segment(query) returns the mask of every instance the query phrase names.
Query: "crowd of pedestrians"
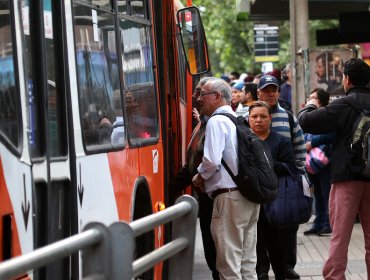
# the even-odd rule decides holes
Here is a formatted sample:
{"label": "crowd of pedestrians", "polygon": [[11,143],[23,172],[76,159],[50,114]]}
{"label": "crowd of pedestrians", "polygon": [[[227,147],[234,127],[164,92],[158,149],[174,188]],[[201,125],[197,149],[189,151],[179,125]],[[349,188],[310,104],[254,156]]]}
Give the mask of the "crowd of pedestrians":
{"label": "crowd of pedestrians", "polygon": [[[291,91],[291,67],[289,63],[283,72],[275,71],[262,75],[240,75],[236,72],[219,78],[213,77],[202,78],[195,89],[193,96],[199,121],[193,132],[188,148],[187,162],[171,184],[172,197],[178,196],[187,185],[192,184],[199,199],[199,214],[205,257],[214,279],[253,279],[264,280],[269,279],[269,271],[271,267],[276,279],[301,279],[295,269],[297,258],[297,234],[299,225],[294,223],[283,226],[277,226],[271,223],[265,213],[265,204],[258,204],[248,200],[239,191],[237,186],[221,162],[222,158],[234,174],[238,173],[237,131],[234,123],[226,116],[218,113],[226,113],[246,119],[252,131],[270,149],[273,160],[272,167],[278,177],[293,174],[307,175],[314,188],[314,203],[315,219],[312,227],[303,234],[308,235],[331,235],[330,252],[322,274],[325,279],[345,279],[344,273],[347,265],[347,250],[354,222],[358,214],[364,231],[367,271],[370,276],[370,179],[356,171],[356,162],[352,162],[350,148],[353,125],[360,113],[352,103],[358,103],[361,110],[370,111],[370,67],[360,59],[351,59],[344,64],[343,80],[342,84],[348,96],[329,102],[329,95],[324,89],[316,89],[311,92],[306,105],[298,114],[298,119],[292,112],[291,98],[295,93]],[[325,155],[325,161],[314,167],[310,166],[310,156],[319,150]]]}

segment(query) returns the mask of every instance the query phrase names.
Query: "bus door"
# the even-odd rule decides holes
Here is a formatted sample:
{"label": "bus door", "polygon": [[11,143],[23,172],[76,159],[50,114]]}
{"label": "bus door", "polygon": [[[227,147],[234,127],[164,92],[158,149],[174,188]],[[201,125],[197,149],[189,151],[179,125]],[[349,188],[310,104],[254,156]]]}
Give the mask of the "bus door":
{"label": "bus door", "polygon": [[[66,9],[66,18],[72,18],[72,23],[66,22],[70,81],[70,95],[73,112],[73,121],[78,197],[77,207],[78,211],[78,230],[81,231],[90,221],[97,221],[109,225],[118,220],[132,221],[152,213],[155,203],[163,200],[163,151],[160,135],[159,117],[157,100],[155,66],[153,51],[154,40],[149,13],[149,1],[98,1],[83,3],[73,0],[70,10]],[[135,254],[136,258],[152,250],[155,245],[160,244],[163,238],[161,231],[157,229],[157,234],[150,233],[138,240]],[[150,277],[145,279],[151,279],[153,273],[149,271]]]}
{"label": "bus door", "polygon": [[[82,4],[76,1],[72,5],[70,10],[66,10],[66,18],[71,17],[72,23],[66,22],[70,80],[70,95],[73,111],[73,122],[78,192],[78,227],[80,231],[89,221],[99,221],[108,225],[117,220],[131,221],[135,216],[135,199],[138,191],[138,181],[144,180],[148,189],[148,175],[153,175],[152,186],[163,186],[158,169],[158,153],[162,153],[158,143],[159,133],[152,51],[152,41],[148,16],[148,7],[145,2],[133,4],[118,1],[116,8],[110,0],[100,6],[94,2],[90,4]],[[141,208],[149,207],[152,212],[152,205],[147,206],[140,205]],[[148,158],[153,158],[152,164],[148,164]]]}
{"label": "bus door", "polygon": [[[68,53],[68,62],[70,81],[71,123],[73,123],[74,163],[73,169],[76,176],[76,205],[77,231],[80,232],[91,221],[102,222],[108,226],[119,219],[112,179],[113,170],[110,170],[110,163],[108,157],[109,152],[122,150],[125,144],[124,120],[122,110],[122,97],[121,93],[116,43],[115,20],[110,1],[106,1],[102,5],[84,4],[71,1],[65,1],[71,4],[65,8],[65,18],[70,20],[65,22],[66,28],[66,45]],[[124,160],[121,152],[114,164],[119,168],[117,160]],[[118,171],[118,178],[122,181],[122,174]]]}
{"label": "bus door", "polygon": [[32,200],[32,183],[30,158],[28,148],[27,131],[26,94],[25,77],[21,74],[23,65],[22,55],[19,51],[17,38],[20,38],[21,32],[20,26],[21,22],[20,15],[16,12],[18,8],[17,1],[5,1],[1,0],[0,3],[0,196],[1,200],[0,205],[0,262],[31,251],[33,250],[33,232],[34,228],[32,218],[33,205]]}
{"label": "bus door", "polygon": [[[21,15],[22,21],[20,26],[23,34],[22,39],[17,42],[18,52],[22,53],[24,61],[23,70],[25,75],[26,93],[26,116],[28,132],[27,138],[32,172],[32,204],[33,244],[34,249],[50,244],[70,236],[73,230],[72,225],[74,192],[71,183],[70,161],[68,140],[69,134],[67,123],[66,86],[68,79],[64,64],[62,13],[62,6],[61,1],[41,0],[19,0],[18,14]],[[67,258],[40,269],[34,271],[34,279],[68,279],[70,272],[70,260]]]}
{"label": "bus door", "polygon": [[[70,235],[70,178],[66,128],[63,95],[63,87],[58,86],[64,79],[58,68],[57,55],[55,46],[59,43],[53,33],[53,19],[57,21],[57,16],[53,15],[50,1],[8,1],[0,0],[0,48],[1,52],[0,65],[0,150],[1,156],[0,175],[0,190],[2,202],[0,208],[1,261],[18,255],[28,253],[36,248],[49,244]],[[63,279],[69,272],[67,259],[59,263],[34,272],[34,279]]]}

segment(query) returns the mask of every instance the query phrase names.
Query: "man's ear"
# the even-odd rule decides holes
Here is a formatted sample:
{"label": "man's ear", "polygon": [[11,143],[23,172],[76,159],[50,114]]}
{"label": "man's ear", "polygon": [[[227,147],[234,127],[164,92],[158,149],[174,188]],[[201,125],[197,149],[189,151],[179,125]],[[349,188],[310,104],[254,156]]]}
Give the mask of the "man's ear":
{"label": "man's ear", "polygon": [[352,84],[352,82],[349,76],[345,76],[348,78],[345,80],[345,85],[346,85],[349,86],[347,85],[351,86]]}
{"label": "man's ear", "polygon": [[221,101],[222,100],[221,93],[217,93],[214,100],[215,100],[215,103],[217,103]]}

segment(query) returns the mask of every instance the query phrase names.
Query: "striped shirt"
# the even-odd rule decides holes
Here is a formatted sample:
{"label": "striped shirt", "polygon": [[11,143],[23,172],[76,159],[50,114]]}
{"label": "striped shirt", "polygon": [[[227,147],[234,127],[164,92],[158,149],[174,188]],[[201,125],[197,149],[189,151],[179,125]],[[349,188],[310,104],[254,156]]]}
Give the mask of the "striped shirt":
{"label": "striped shirt", "polygon": [[304,170],[305,166],[306,150],[303,131],[299,125],[297,118],[293,114],[294,124],[293,129],[291,135],[291,132],[288,113],[278,103],[277,106],[272,112],[272,118],[271,129],[276,132],[291,139],[292,144],[296,159],[296,165],[299,169]]}

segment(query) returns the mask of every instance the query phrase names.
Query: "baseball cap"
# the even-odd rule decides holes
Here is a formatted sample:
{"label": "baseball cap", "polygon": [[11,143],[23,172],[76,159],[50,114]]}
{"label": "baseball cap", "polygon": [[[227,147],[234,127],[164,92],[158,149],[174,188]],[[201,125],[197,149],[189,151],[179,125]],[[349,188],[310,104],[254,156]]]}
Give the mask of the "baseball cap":
{"label": "baseball cap", "polygon": [[279,83],[277,79],[273,76],[269,75],[263,75],[260,80],[258,85],[258,89],[262,89],[268,86],[269,85],[274,85],[278,87],[279,87]]}
{"label": "baseball cap", "polygon": [[223,76],[222,74],[220,78],[227,82],[228,83],[232,82],[231,81],[229,77],[230,76],[228,76],[225,74],[223,74]]}
{"label": "baseball cap", "polygon": [[242,82],[238,82],[236,83],[231,87],[236,89],[238,89],[236,90],[242,91],[244,86],[244,83]]}

